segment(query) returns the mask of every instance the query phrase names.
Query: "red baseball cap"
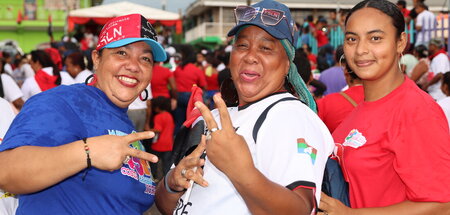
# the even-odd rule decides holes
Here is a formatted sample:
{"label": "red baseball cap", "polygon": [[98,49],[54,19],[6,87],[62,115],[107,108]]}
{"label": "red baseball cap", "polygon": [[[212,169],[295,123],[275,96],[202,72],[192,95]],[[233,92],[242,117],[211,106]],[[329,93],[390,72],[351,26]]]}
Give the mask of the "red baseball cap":
{"label": "red baseball cap", "polygon": [[152,54],[155,61],[162,62],[166,61],[166,54],[164,48],[157,42],[156,33],[154,29],[151,25],[146,18],[139,14],[131,14],[127,15],[116,17],[108,21],[103,27],[101,31],[99,36],[99,40],[97,45],[96,50],[100,50],[104,48],[115,48],[127,45],[136,42],[140,41],[144,41],[151,46],[152,50]]}

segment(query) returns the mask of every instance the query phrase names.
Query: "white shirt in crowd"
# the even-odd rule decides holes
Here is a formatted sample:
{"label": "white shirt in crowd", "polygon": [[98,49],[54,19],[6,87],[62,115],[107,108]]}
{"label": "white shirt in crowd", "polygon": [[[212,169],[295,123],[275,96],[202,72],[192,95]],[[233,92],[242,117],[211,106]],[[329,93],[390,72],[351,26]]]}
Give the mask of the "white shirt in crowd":
{"label": "white shirt in crowd", "polygon": [[441,107],[443,110],[448,122],[450,128],[450,97],[447,97],[438,101],[437,102]]}
{"label": "white shirt in crowd", "polygon": [[421,31],[418,31],[417,34],[415,46],[421,45],[425,45],[427,46],[433,32],[432,31],[436,26],[437,21],[435,15],[431,12],[427,10],[426,10],[418,14],[418,15],[416,19],[416,26],[422,26]]}
{"label": "white shirt in crowd", "polygon": [[[133,110],[146,109],[147,107],[147,101],[143,101],[138,97],[129,105],[128,110]],[[153,98],[152,95],[151,91],[150,84],[149,84],[146,89],[148,93],[148,95],[147,100],[151,100]],[[145,92],[142,92],[142,97],[144,97],[145,96]]]}
{"label": "white shirt in crowd", "polygon": [[9,75],[13,75],[13,70],[11,64],[7,63],[5,63],[4,67],[4,71],[8,73]]}
{"label": "white shirt in crowd", "polygon": [[61,71],[60,73],[61,79],[61,85],[71,85],[76,83],[74,79],[71,77],[69,73],[65,71]]}
{"label": "white shirt in crowd", "polygon": [[86,69],[82,71],[75,77],[75,83],[85,83],[85,81],[89,76],[93,74],[90,70]]}
{"label": "white shirt in crowd", "polygon": [[[436,75],[440,73],[444,73],[448,71],[450,71],[450,66],[449,59],[446,54],[440,53],[432,59],[430,66],[431,66],[431,71]],[[438,81],[438,82],[428,87],[428,92],[435,100],[439,100],[444,98],[446,97],[442,92],[440,88],[441,88],[441,81]]]}
{"label": "white shirt in crowd", "polygon": [[3,73],[5,74],[1,74],[1,78],[3,89],[4,95],[4,99],[8,101],[8,102],[12,102],[19,98],[21,98],[23,95],[22,91],[14,80],[10,75]]}

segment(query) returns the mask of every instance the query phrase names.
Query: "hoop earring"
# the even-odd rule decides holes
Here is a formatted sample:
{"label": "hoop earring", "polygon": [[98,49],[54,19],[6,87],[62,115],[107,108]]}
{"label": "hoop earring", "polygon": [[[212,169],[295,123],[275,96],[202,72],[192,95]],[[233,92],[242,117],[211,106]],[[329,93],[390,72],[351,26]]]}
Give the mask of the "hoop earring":
{"label": "hoop earring", "polygon": [[144,91],[145,93],[145,97],[142,97],[142,91],[141,94],[139,96],[140,100],[142,101],[146,101],[148,98],[148,93],[147,89],[144,89],[143,93]]}
{"label": "hoop earring", "polygon": [[[97,78],[96,74],[91,74],[93,75],[88,76],[85,81],[85,84],[89,86],[94,86],[92,85],[96,84],[97,80]],[[92,82],[91,80],[92,78]]]}
{"label": "hoop earring", "polygon": [[401,66],[401,60],[403,56],[402,52],[401,54],[400,52],[400,58],[398,60],[398,64],[399,70],[403,73],[404,73]]}

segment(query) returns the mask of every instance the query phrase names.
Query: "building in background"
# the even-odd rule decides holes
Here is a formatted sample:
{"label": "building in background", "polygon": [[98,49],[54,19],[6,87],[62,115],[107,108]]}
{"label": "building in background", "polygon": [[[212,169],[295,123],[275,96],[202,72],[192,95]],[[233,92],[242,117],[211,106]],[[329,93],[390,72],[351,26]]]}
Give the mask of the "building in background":
{"label": "building in background", "polygon": [[[235,0],[195,0],[186,10],[184,22],[185,41],[200,47],[207,48],[212,48],[227,41],[226,33],[235,25],[235,19],[233,9],[239,5],[247,5],[248,1],[252,4],[259,1]],[[327,17],[330,10],[347,10],[351,8],[361,0],[277,0],[287,5],[291,9],[291,13],[295,21],[301,24],[308,15],[312,15],[316,18],[321,15]],[[449,0],[427,0],[426,3],[431,11],[435,13],[448,10],[446,3]],[[412,0],[407,0],[407,8],[412,9]],[[391,0],[394,4],[397,0]]]}
{"label": "building in background", "polygon": [[49,23],[51,20],[51,30],[55,39],[56,40],[60,40],[64,35],[66,24],[67,11],[81,8],[93,6],[93,3],[99,4],[99,1],[91,0],[0,0],[0,42],[7,40],[12,40],[19,45],[24,52],[28,52],[36,48],[40,43],[47,43],[51,40],[48,34],[49,28]]}

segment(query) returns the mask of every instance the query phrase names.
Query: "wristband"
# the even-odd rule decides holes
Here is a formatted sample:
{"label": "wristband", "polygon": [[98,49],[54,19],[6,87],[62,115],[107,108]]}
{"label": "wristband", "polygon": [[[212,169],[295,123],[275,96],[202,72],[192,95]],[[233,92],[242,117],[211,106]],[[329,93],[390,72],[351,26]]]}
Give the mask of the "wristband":
{"label": "wristband", "polygon": [[83,138],[82,140],[84,144],[84,149],[87,156],[87,167],[83,175],[82,180],[84,181],[87,174],[89,170],[92,166],[91,164],[90,153],[89,147],[87,143],[87,138]]}
{"label": "wristband", "polygon": [[164,185],[166,189],[167,192],[172,193],[177,193],[184,192],[185,190],[185,189],[180,191],[172,190],[168,185],[168,179],[170,175],[171,174],[173,169],[170,169],[167,173],[165,177],[164,178]]}

